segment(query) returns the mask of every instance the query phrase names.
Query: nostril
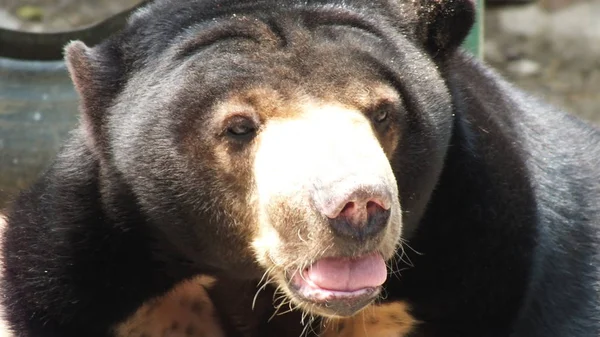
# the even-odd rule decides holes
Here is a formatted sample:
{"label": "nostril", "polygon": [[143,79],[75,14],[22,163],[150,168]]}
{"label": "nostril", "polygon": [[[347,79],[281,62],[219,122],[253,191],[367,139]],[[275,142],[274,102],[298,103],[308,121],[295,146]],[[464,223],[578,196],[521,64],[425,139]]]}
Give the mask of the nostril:
{"label": "nostril", "polygon": [[348,218],[353,216],[358,211],[357,208],[356,203],[352,202],[348,202],[342,209],[339,214],[338,217],[346,217]]}
{"label": "nostril", "polygon": [[377,203],[373,203],[373,204],[367,207],[368,220],[364,230],[365,232],[364,234],[367,236],[373,235],[378,233],[385,228],[389,221],[391,214],[391,209],[386,209],[382,207]]}
{"label": "nostril", "polygon": [[374,200],[370,200],[365,203],[351,201],[346,203],[335,217],[352,218],[356,217],[361,215],[372,216],[380,212],[385,211],[385,209],[382,205],[382,203]]}
{"label": "nostril", "polygon": [[360,203],[351,201],[346,203],[336,218],[342,220],[346,223],[351,227],[355,228],[359,228],[363,227],[367,225],[369,216],[368,211],[364,203]]}
{"label": "nostril", "polygon": [[334,218],[330,218],[330,223],[337,235],[361,240],[379,234],[386,226],[390,216],[390,210],[383,207],[381,202],[376,199],[370,198],[366,200],[355,200],[346,202],[339,212]]}
{"label": "nostril", "polygon": [[381,206],[381,203],[378,203],[374,201],[368,201],[366,206],[368,215],[371,216],[379,212],[384,210],[384,207]]}
{"label": "nostril", "polygon": [[392,190],[387,185],[379,184],[373,184],[357,186],[353,183],[352,189],[347,189],[347,185],[336,186],[328,188],[315,189],[311,198],[316,211],[326,218],[334,235],[340,238],[361,241],[375,237],[383,232],[388,225],[391,217],[393,198]]}

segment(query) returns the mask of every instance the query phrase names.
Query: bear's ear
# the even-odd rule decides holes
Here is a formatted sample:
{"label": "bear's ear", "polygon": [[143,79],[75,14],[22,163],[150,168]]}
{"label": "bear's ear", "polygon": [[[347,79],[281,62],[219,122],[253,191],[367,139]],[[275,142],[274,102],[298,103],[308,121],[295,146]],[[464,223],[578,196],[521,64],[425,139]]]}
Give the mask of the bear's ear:
{"label": "bear's ear", "polygon": [[101,107],[98,106],[98,97],[101,90],[101,85],[96,78],[95,74],[99,65],[95,61],[93,56],[93,50],[80,41],[73,41],[68,44],[65,49],[65,61],[72,81],[80,99],[80,103],[79,108],[82,115],[81,121],[85,139],[89,149],[95,154],[99,155],[101,151],[100,149],[102,136],[102,114]]}
{"label": "bear's ear", "polygon": [[65,61],[71,78],[74,84],[76,90],[83,102],[84,111],[85,113],[86,103],[94,94],[94,76],[93,78],[94,66],[91,55],[93,51],[81,41],[72,41],[65,47]]}
{"label": "bear's ear", "polygon": [[419,27],[420,32],[419,36],[424,42],[424,46],[429,53],[435,58],[442,58],[456,50],[462,44],[473,25],[475,20],[476,9],[475,0],[420,0]]}
{"label": "bear's ear", "polygon": [[104,138],[103,131],[105,112],[119,90],[124,75],[119,61],[115,61],[118,57],[110,56],[101,47],[88,48],[82,41],[73,41],[65,47],[65,61],[71,78],[76,90],[80,97],[80,110],[82,118],[83,129],[89,148],[96,153],[101,152]]}

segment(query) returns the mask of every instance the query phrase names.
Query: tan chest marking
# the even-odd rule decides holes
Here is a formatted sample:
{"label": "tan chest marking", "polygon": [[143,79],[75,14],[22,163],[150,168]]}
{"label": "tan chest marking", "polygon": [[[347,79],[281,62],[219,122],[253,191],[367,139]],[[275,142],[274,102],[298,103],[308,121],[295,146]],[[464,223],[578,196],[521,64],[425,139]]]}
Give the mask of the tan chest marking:
{"label": "tan chest marking", "polygon": [[378,305],[371,305],[353,317],[338,319],[328,319],[325,323],[324,330],[321,332],[320,337],[404,337],[410,332],[418,322],[410,315],[408,305],[404,302],[392,302]]}
{"label": "tan chest marking", "polygon": [[214,279],[207,276],[200,276],[190,281],[184,282],[165,295],[147,302],[129,318],[115,328],[116,337],[225,337],[221,329],[219,320],[215,313],[215,309],[207,293],[206,289],[214,283]]}

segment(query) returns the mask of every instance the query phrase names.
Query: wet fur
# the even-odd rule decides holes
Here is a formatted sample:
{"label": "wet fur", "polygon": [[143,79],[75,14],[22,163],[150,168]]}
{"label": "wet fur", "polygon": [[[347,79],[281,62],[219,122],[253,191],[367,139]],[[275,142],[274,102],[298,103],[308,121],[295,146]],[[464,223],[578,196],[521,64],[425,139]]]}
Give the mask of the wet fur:
{"label": "wet fur", "polygon": [[[600,335],[598,236],[600,221],[600,134],[598,130],[516,90],[476,60],[456,50],[472,23],[473,9],[470,1],[377,1],[307,2],[160,1],[135,15],[127,29],[91,50],[75,42],[66,52],[74,82],[82,97],[82,123],[48,171],[16,200],[8,215],[9,226],[4,236],[4,301],[7,319],[16,336],[108,336],[149,301],[162,296],[184,281],[208,273],[219,280],[210,291],[227,336],[265,336],[298,335],[302,329],[297,312],[279,317],[272,323],[265,324],[274,311],[270,303],[275,290],[270,285],[259,295],[257,311],[250,311],[258,282],[265,272],[249,244],[256,235],[247,206],[250,186],[234,182],[252,180],[252,155],[227,156],[233,149],[196,130],[213,130],[219,106],[229,106],[232,92],[246,97],[256,95],[257,84],[274,87],[283,100],[298,102],[301,95],[340,102],[368,114],[359,92],[387,84],[402,98],[392,133],[376,133],[393,169],[402,205],[403,252],[390,265],[395,272],[387,281],[381,307],[403,307],[397,314],[405,318],[396,331],[414,337],[443,336],[583,337]],[[233,65],[249,68],[248,76],[241,76]],[[325,27],[317,37],[310,32],[318,25]],[[369,337],[384,331],[375,325]],[[257,97],[273,97],[260,90]],[[192,62],[201,55],[205,62]],[[380,92],[379,100],[390,96]]]}

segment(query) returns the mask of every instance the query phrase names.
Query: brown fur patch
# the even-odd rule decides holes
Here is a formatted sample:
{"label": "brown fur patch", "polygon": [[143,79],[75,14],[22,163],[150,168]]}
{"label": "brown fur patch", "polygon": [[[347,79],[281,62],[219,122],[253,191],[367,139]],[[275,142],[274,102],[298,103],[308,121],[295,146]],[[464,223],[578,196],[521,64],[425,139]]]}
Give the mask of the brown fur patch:
{"label": "brown fur patch", "polygon": [[404,302],[399,301],[377,305],[373,304],[354,316],[347,318],[327,319],[320,337],[403,337],[410,333],[418,323],[409,312],[409,306]]}
{"label": "brown fur patch", "polygon": [[200,276],[194,279],[180,284],[167,294],[161,297],[148,301],[129,318],[115,328],[116,337],[224,337],[225,335],[220,326],[219,320],[215,313],[215,309],[209,297],[206,289],[212,286],[215,280],[207,276]]}

